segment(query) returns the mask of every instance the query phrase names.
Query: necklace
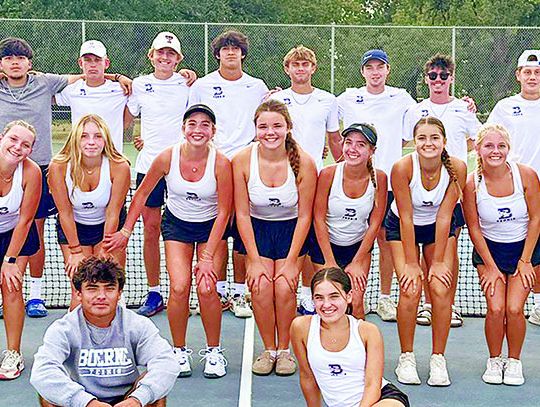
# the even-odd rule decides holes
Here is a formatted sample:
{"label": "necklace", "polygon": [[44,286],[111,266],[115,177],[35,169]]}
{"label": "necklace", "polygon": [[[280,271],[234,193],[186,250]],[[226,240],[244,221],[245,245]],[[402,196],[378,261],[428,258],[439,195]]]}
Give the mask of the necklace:
{"label": "necklace", "polygon": [[[30,81],[30,78],[28,78],[26,83],[24,87],[18,93],[17,97],[16,97],[8,83],[6,81],[6,88],[14,101],[17,102],[19,102],[23,97],[26,92],[27,89]],[[17,88],[15,89],[19,89],[21,88]]]}
{"label": "necklace", "polygon": [[437,171],[434,172],[433,175],[429,175],[424,169],[421,169],[421,171],[425,178],[426,179],[429,181],[433,181],[440,173],[440,169],[442,168],[438,168]]}
{"label": "necklace", "polygon": [[95,169],[89,170],[83,167],[83,169],[88,175],[92,175],[97,169],[98,167],[93,168]]}
{"label": "necklace", "polygon": [[7,178],[2,175],[0,175],[0,178],[6,183],[7,183],[11,182],[13,178],[13,173],[11,176],[7,177]]}
{"label": "necklace", "polygon": [[295,94],[299,96],[301,96],[299,95],[305,96],[305,94],[298,94],[291,89],[291,95],[293,99],[297,105],[304,105],[308,103],[311,99],[313,95],[314,91],[312,91],[306,99],[302,102],[299,101],[295,96]]}
{"label": "necklace", "polygon": [[430,104],[431,110],[434,116],[440,119],[443,117],[447,109],[450,104],[450,102],[444,104],[444,110],[443,108],[442,112],[438,113],[435,108],[435,104],[430,100],[429,102]]}

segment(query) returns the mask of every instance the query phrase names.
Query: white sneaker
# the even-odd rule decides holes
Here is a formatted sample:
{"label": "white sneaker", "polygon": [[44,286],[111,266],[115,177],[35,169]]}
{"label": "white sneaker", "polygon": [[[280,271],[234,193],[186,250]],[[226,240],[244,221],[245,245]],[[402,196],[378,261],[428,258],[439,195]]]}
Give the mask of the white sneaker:
{"label": "white sneaker", "polygon": [[250,318],[253,314],[251,307],[246,299],[245,295],[238,294],[233,296],[231,300],[231,307],[230,309],[237,318]]}
{"label": "white sneaker", "polygon": [[504,361],[499,355],[498,357],[488,358],[486,366],[486,370],[482,376],[482,380],[486,383],[491,384],[503,384],[503,377]]}
{"label": "white sneaker", "polygon": [[413,352],[406,352],[400,354],[398,365],[395,370],[396,375],[399,382],[405,384],[419,384],[421,383],[416,367],[416,363],[415,356]]}
{"label": "white sneaker", "polygon": [[389,322],[393,322],[397,320],[397,312],[396,305],[390,297],[385,297],[383,298],[379,298],[378,300],[376,312],[383,321]]}
{"label": "white sneaker", "polygon": [[528,319],[529,322],[536,325],[540,325],[540,305],[535,305],[532,309]]}
{"label": "white sneaker", "polygon": [[301,297],[300,299],[300,303],[297,309],[298,314],[301,315],[313,315],[316,313],[315,310],[315,306],[311,297]]}
{"label": "white sneaker", "polygon": [[463,325],[463,319],[459,310],[453,305],[452,306],[451,323],[451,328],[460,327]]}
{"label": "white sneaker", "polygon": [[508,358],[504,368],[504,374],[503,383],[507,385],[511,385],[516,386],[524,384],[525,380],[522,371],[522,364],[520,360],[512,358]]}
{"label": "white sneaker", "polygon": [[444,355],[440,354],[432,354],[430,360],[430,376],[427,382],[428,385],[433,386],[448,386],[451,384],[448,373],[446,365],[446,361]]}
{"label": "white sneaker", "polygon": [[199,356],[201,356],[201,362],[205,359],[204,377],[209,378],[220,378],[226,375],[226,371],[227,361],[223,355],[223,350],[219,347],[214,347],[210,348],[199,350]]}
{"label": "white sneaker", "polygon": [[187,377],[191,376],[192,372],[190,362],[191,356],[193,351],[185,347],[181,348],[174,348],[174,355],[180,366],[180,371],[177,377]]}
{"label": "white sneaker", "polygon": [[11,380],[19,377],[21,373],[24,368],[24,360],[21,354],[14,350],[3,350],[4,358],[0,366],[0,380]]}

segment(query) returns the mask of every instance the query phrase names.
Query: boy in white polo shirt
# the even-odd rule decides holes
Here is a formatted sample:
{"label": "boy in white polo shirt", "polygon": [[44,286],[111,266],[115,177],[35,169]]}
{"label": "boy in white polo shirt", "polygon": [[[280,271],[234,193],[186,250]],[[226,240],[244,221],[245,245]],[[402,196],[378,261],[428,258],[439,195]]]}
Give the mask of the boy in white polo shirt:
{"label": "boy in white polo shirt", "polygon": [[[339,113],[345,128],[354,123],[371,123],[376,129],[379,137],[375,154],[375,167],[382,170],[388,175],[389,185],[387,212],[393,199],[390,182],[390,174],[393,164],[401,158],[403,141],[403,118],[406,111],[412,106],[416,105],[415,100],[409,95],[405,89],[397,88],[386,85],[386,81],[390,73],[390,68],[388,56],[384,50],[374,49],[364,53],[361,60],[361,73],[366,82],[366,86],[359,88],[349,88],[338,97]],[[389,244],[386,241],[384,228],[382,226],[377,238],[379,250],[380,295],[377,306],[377,312],[383,321],[396,321],[396,306],[390,297],[393,272],[393,266]]]}
{"label": "boy in white polo shirt", "polygon": [[[249,46],[247,37],[242,33],[235,31],[228,31],[221,34],[213,40],[211,45],[213,54],[219,63],[219,69],[196,81],[191,89],[189,105],[201,103],[207,105],[215,112],[217,131],[214,138],[215,145],[230,159],[240,150],[252,142],[255,136],[254,113],[268,92],[268,88],[262,80],[249,75],[242,70],[242,64],[247,55]],[[251,310],[245,300],[245,268],[243,257],[237,253],[238,245],[235,243],[233,260],[234,264],[234,290],[231,296],[231,307],[235,315],[239,317],[248,317],[252,315]],[[224,309],[229,307],[226,298],[226,280],[225,270],[222,270],[217,285],[217,290],[221,297]],[[239,235],[233,231],[233,238],[238,241]]]}
{"label": "boy in white polo shirt", "polygon": [[[509,132],[511,136],[511,153],[518,162],[529,165],[540,174],[540,144],[538,134],[540,126],[540,50],[525,50],[518,59],[518,64],[515,74],[520,86],[520,93],[501,100],[496,104],[487,121],[503,125]],[[540,326],[540,279],[538,279],[533,289],[534,295],[534,307],[527,321]],[[538,276],[540,271],[536,270]]]}

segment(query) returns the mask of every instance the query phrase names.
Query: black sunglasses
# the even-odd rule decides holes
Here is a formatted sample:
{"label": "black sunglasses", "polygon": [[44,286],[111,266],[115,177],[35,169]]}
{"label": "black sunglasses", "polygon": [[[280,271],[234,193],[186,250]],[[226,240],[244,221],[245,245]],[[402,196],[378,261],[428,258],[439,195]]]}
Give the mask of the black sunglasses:
{"label": "black sunglasses", "polygon": [[449,77],[452,74],[448,72],[439,72],[441,73],[433,72],[429,72],[425,75],[431,80],[436,80],[438,76],[439,76],[441,80],[446,81]]}

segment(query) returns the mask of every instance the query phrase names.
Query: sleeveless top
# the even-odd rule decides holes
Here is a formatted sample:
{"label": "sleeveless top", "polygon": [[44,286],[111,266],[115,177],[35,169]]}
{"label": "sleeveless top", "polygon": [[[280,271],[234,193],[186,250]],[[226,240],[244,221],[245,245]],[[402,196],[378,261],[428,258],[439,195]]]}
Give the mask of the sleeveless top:
{"label": "sleeveless top", "polygon": [[287,179],[283,185],[276,187],[269,187],[264,184],[260,178],[258,156],[258,149],[259,143],[257,142],[252,145],[251,151],[250,168],[250,174],[247,186],[250,204],[250,213],[252,217],[264,220],[269,220],[273,221],[294,219],[298,217],[298,191],[294,174],[289,164],[287,167]]}
{"label": "sleeveless top", "polygon": [[476,193],[476,200],[480,226],[482,234],[485,238],[497,242],[506,243],[517,242],[526,239],[529,219],[527,205],[525,198],[521,176],[517,164],[513,162],[508,163],[512,173],[513,185],[513,194],[502,197],[495,197],[490,195],[487,189],[484,178],[479,182]]}
{"label": "sleeveless top", "polygon": [[216,149],[212,146],[210,146],[204,174],[200,180],[194,182],[185,180],[182,176],[180,171],[181,149],[182,143],[178,143],[172,147],[172,154],[169,172],[165,177],[168,193],[166,205],[169,210],[176,218],[189,222],[204,222],[216,218],[218,210],[217,184],[215,173]]}
{"label": "sleeveless top", "polygon": [[[450,182],[450,177],[447,170],[443,165],[441,169],[440,179],[436,187],[430,191],[426,190],[422,183],[421,174],[421,170],[418,156],[416,152],[411,153],[413,168],[413,172],[409,187],[411,192],[411,196],[413,211],[413,224],[417,226],[429,225],[435,223],[439,208],[443,200]],[[396,200],[391,203],[391,209],[394,214],[399,217]]]}
{"label": "sleeveless top", "polygon": [[24,193],[23,188],[23,162],[20,162],[17,166],[13,175],[11,189],[5,196],[0,197],[0,234],[14,229],[19,221],[20,208],[22,203]]}
{"label": "sleeveless top", "polygon": [[72,205],[74,220],[78,223],[88,225],[96,225],[105,222],[106,216],[106,209],[111,196],[112,183],[110,177],[110,164],[108,158],[103,155],[100,171],[100,179],[97,187],[91,191],[83,192],[78,187],[74,188],[70,172],[72,163],[68,162],[67,165],[65,179],[69,199]]}
{"label": "sleeveless top", "polygon": [[341,162],[336,167],[328,199],[328,208],[326,218],[326,222],[328,227],[330,242],[337,245],[348,246],[357,243],[363,239],[369,226],[368,221],[374,205],[375,197],[375,189],[370,179],[365,192],[361,197],[355,198],[351,198],[346,195],[343,189],[343,179],[345,163]]}

